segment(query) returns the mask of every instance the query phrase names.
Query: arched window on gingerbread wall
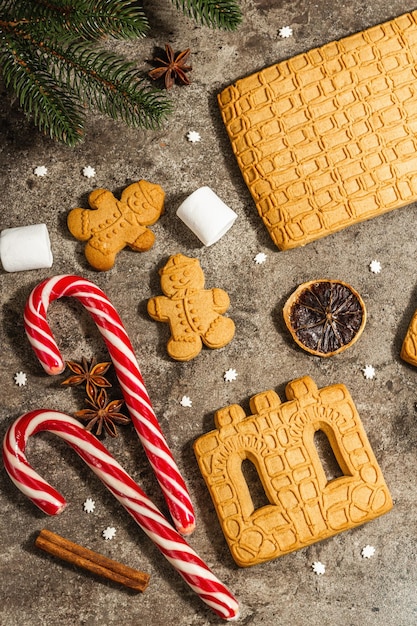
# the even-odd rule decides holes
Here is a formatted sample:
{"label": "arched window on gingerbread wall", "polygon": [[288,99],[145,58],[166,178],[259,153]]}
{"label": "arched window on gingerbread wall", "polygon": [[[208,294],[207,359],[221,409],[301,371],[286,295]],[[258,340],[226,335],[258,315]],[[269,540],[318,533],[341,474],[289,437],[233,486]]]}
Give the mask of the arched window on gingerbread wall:
{"label": "arched window on gingerbread wall", "polygon": [[263,485],[256,466],[254,462],[248,458],[247,458],[242,461],[241,470],[243,477],[248,487],[252,503],[253,503],[253,511],[255,511],[270,504],[270,502],[268,498]]}
{"label": "arched window on gingerbread wall", "polygon": [[241,513],[244,518],[248,518],[256,511],[265,506],[271,505],[264,487],[256,459],[249,451],[245,451],[245,455],[244,459],[240,454],[232,454],[227,460],[228,473],[233,482],[234,489],[240,505]]}
{"label": "arched window on gingerbread wall", "polygon": [[327,424],[320,424],[316,426],[313,438],[314,447],[324,473],[326,484],[344,476],[350,476],[351,474],[343,457],[342,451],[339,448],[336,443],[332,445],[331,438],[335,443],[335,437],[333,435],[331,426]]}

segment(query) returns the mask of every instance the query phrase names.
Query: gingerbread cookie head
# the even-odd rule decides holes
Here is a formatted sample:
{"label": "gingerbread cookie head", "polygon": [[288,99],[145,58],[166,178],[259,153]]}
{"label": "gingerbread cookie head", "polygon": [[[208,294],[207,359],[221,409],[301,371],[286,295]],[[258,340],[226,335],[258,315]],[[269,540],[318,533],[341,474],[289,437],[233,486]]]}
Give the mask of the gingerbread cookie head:
{"label": "gingerbread cookie head", "polygon": [[222,315],[229,307],[230,302],[228,294],[220,288],[204,289],[205,277],[198,260],[179,254],[170,257],[166,265],[160,270],[161,288],[165,295],[152,298],[148,301],[148,313],[155,320],[169,323],[171,335],[167,345],[168,354],[173,358],[180,361],[187,361],[198,355],[202,348],[203,344],[210,348],[219,348],[224,346],[232,340],[235,330],[234,322],[229,318]]}
{"label": "gingerbread cookie head", "polygon": [[205,279],[203,271],[197,259],[188,257],[181,254],[177,254],[172,256],[163,268],[159,271],[160,277],[162,292],[167,296],[174,299],[182,298],[192,291],[203,289],[205,284]]}
{"label": "gingerbread cookie head", "polygon": [[101,271],[109,270],[113,267],[117,253],[127,246],[136,251],[142,252],[150,249],[154,243],[155,237],[153,233],[147,226],[154,224],[159,218],[163,211],[164,201],[164,193],[161,186],[142,180],[127,187],[123,192],[119,201],[110,191],[103,189],[97,189],[91,192],[89,199],[90,209],[77,208],[70,211],[67,220],[68,227],[72,235],[80,240],[88,242],[85,247],[85,255],[90,265],[94,268]]}

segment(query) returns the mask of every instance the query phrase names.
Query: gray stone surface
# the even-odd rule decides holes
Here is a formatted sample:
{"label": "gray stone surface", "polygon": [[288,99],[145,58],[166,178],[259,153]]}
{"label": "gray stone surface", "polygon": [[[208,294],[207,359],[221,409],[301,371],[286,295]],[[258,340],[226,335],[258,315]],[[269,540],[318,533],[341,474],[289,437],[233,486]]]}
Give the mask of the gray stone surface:
{"label": "gray stone surface", "polygon": [[[415,9],[415,4],[406,0],[364,2],[242,0],[244,22],[236,33],[213,31],[182,18],[167,2],[144,2],[152,27],[150,36],[138,42],[112,44],[146,69],[155,47],[170,42],[175,49],[192,48],[192,85],[171,90],[174,113],[160,132],[136,131],[97,115],[90,117],[85,143],[72,150],[42,137],[21,117],[16,104],[2,97],[0,156],[1,180],[0,229],[40,222],[48,224],[54,256],[53,269],[9,274],[1,271],[1,376],[0,435],[19,414],[40,407],[72,412],[82,407],[81,394],[60,388],[60,378],[46,377],[24,336],[22,313],[27,296],[38,281],[53,274],[76,273],[96,282],[111,297],[130,335],[156,413],[188,485],[197,512],[197,527],[189,542],[241,601],[240,624],[316,626],[408,626],[417,622],[416,509],[416,370],[399,359],[401,342],[416,306],[415,237],[415,204],[406,207],[285,254],[274,247],[258,216],[233,158],[216,104],[216,94],[234,80],[275,62]],[[273,388],[282,396],[287,381],[309,374],[320,387],[342,381],[352,394],[396,505],[389,514],[361,527],[276,560],[247,569],[239,569],[232,560],[193,453],[192,444],[199,435],[212,429],[215,410],[235,402],[247,409],[250,395]],[[61,515],[48,519],[21,494],[1,470],[0,572],[2,591],[0,622],[5,626],[54,625],[205,625],[222,623],[183,582],[130,517],[72,451],[54,436],[39,435],[30,442],[29,457],[34,467],[64,493],[70,504]],[[206,350],[189,363],[174,362],[166,355],[167,326],[150,320],[146,312],[147,299],[160,293],[158,270],[177,251],[199,259],[205,272],[207,287],[220,287],[228,291],[237,332],[233,342],[218,351]],[[95,185],[119,193],[126,185],[141,178],[160,184],[166,192],[166,213],[153,228],[157,242],[148,253],[120,252],[113,270],[103,273],[93,272],[84,261],[83,244],[74,240],[65,227],[69,209],[86,205],[88,193]],[[342,355],[326,360],[306,355],[291,342],[280,318],[283,302],[299,283],[318,277],[336,278],[352,284],[365,299],[369,318],[362,338]],[[43,555],[34,546],[35,535],[43,527],[151,574],[151,584],[144,594],[136,595]],[[209,185],[239,216],[232,229],[215,245],[205,249],[174,213],[182,200],[201,185]],[[69,300],[51,304],[48,316],[66,359],[78,360],[82,355],[107,359],[105,347],[86,313]],[[104,443],[165,512],[164,501],[132,427],[124,427],[118,438]],[[106,542],[100,534],[108,524],[117,527],[116,538]],[[360,549],[368,543],[377,548],[373,559],[362,559]],[[324,577],[312,573],[311,564],[318,559],[327,566]],[[96,512],[86,515],[82,506],[88,496],[96,501]],[[27,386],[17,387],[13,375],[22,369],[27,375]],[[375,380],[366,380],[361,370],[368,363],[376,368]],[[231,367],[238,371],[237,381],[225,383],[222,374]],[[195,145],[185,139],[189,130],[199,131],[203,140]],[[281,39],[277,31],[287,24],[295,30],[292,38]],[[96,167],[96,178],[89,180],[80,173],[85,165]],[[370,273],[368,264],[375,258],[382,263],[381,274]],[[32,172],[37,165],[46,165],[49,175],[38,179]],[[268,255],[265,265],[253,263],[258,251]],[[183,394],[193,399],[191,409],[179,405]]]}

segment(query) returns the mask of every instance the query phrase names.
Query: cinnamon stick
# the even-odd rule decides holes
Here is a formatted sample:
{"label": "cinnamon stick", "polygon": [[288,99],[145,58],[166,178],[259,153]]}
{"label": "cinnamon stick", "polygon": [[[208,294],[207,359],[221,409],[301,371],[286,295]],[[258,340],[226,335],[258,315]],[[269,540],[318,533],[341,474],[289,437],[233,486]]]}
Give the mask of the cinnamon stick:
{"label": "cinnamon stick", "polygon": [[144,591],[148,585],[150,577],[149,575],[124,565],[107,557],[82,546],[72,542],[46,529],[42,529],[35,541],[35,545],[46,552],[79,567],[117,583],[140,592]]}

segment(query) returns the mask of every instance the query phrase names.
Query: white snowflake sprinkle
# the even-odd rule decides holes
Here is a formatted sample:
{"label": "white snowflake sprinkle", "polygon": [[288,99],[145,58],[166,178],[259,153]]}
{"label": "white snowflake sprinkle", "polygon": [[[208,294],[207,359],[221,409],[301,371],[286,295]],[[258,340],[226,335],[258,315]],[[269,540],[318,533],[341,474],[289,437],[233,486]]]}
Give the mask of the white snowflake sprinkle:
{"label": "white snowflake sprinkle", "polygon": [[366,379],[369,380],[373,379],[375,376],[375,368],[371,365],[365,365],[365,366],[362,371],[363,371],[363,374]]}
{"label": "white snowflake sprinkle", "polygon": [[36,166],[34,170],[34,174],[39,177],[43,177],[46,176],[47,172],[48,172],[47,167],[43,166]]}
{"label": "white snowflake sprinkle", "polygon": [[322,575],[325,573],[326,569],[325,565],[319,561],[315,561],[317,562],[313,562],[312,566],[311,566],[314,573],[318,575]]}
{"label": "white snowflake sprinkle", "polygon": [[87,178],[93,178],[96,174],[96,170],[91,166],[85,166],[82,171],[83,176],[84,176]]}
{"label": "white snowflake sprinkle", "polygon": [[27,382],[27,377],[25,373],[22,371],[20,371],[16,373],[14,377],[15,383],[17,385],[20,387],[23,386],[25,386]]}
{"label": "white snowflake sprinkle", "polygon": [[371,272],[377,274],[381,272],[381,264],[380,262],[376,260],[372,260],[372,261],[369,266]]}
{"label": "white snowflake sprinkle", "polygon": [[293,34],[293,30],[292,28],[288,26],[285,26],[279,29],[279,36],[282,38],[288,38],[292,36]]}
{"label": "white snowflake sprinkle", "polygon": [[103,536],[105,540],[112,540],[114,537],[116,533],[116,529],[113,527],[108,526],[108,527],[103,530],[102,532],[102,536]]}
{"label": "white snowflake sprinkle", "polygon": [[201,134],[196,131],[189,131],[187,134],[187,140],[193,143],[200,142],[201,140]]}
{"label": "white snowflake sprinkle", "polygon": [[370,545],[367,545],[362,549],[361,554],[363,558],[371,558],[375,553],[375,549],[374,547]]}
{"label": "white snowflake sprinkle", "polygon": [[94,512],[95,508],[95,502],[92,498],[88,497],[85,501],[83,505],[83,508],[85,512],[90,513]]}
{"label": "white snowflake sprinkle", "polygon": [[261,252],[257,254],[256,255],[254,258],[255,263],[258,264],[262,264],[266,262],[267,256],[265,253]]}
{"label": "white snowflake sprinkle", "polygon": [[192,407],[192,401],[189,396],[184,395],[181,400],[180,402],[181,406],[186,407]]}
{"label": "white snowflake sprinkle", "polygon": [[237,378],[237,373],[236,369],[232,368],[229,368],[224,374],[224,379],[226,382],[230,382],[236,380]]}

